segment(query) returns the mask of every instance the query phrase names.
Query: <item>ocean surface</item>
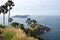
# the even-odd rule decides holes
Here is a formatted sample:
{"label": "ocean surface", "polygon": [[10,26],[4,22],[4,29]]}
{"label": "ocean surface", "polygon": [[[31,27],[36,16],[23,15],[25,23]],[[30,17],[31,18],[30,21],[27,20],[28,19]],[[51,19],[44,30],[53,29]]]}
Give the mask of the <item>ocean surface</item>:
{"label": "ocean surface", "polygon": [[[46,33],[41,36],[43,36],[45,40],[60,40],[60,16],[30,16],[29,18],[37,20],[38,23],[44,25],[44,26],[48,26],[51,30],[51,31]],[[25,22],[26,22],[27,18],[13,18],[13,22],[17,22],[21,24],[24,24],[27,29],[27,26]],[[3,24],[3,21],[1,16],[0,19],[0,24]],[[7,24],[7,20],[8,20],[6,16],[6,21],[5,19],[6,22],[6,26]]]}

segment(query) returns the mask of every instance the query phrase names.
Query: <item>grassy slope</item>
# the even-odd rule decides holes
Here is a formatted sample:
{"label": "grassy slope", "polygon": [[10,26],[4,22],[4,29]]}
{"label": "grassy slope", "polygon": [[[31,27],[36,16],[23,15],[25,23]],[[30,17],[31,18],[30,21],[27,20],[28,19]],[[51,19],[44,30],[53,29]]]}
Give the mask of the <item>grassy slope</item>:
{"label": "grassy slope", "polygon": [[[4,33],[2,35],[4,37],[4,35],[5,35],[6,38],[7,36],[5,35],[7,33],[9,35],[8,37],[12,35],[14,37],[11,39],[10,40],[38,40],[39,39],[33,38],[33,37],[29,37],[23,32],[23,30],[20,29],[17,29],[13,27],[7,27],[8,28],[2,29],[2,28],[0,28],[1,29],[1,31],[4,31]],[[9,35],[8,33],[10,33],[11,35]],[[5,34],[4,34],[5,33]],[[13,34],[13,35],[12,34]],[[11,38],[11,37],[10,38]],[[9,39],[8,40],[9,40]]]}

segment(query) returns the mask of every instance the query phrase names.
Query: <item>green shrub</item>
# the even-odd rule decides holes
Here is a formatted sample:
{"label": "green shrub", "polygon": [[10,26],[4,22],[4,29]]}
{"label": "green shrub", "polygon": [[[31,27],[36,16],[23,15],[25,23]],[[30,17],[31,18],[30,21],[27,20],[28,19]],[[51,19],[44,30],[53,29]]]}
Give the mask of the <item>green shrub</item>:
{"label": "green shrub", "polygon": [[6,28],[8,26],[5,26],[1,24],[0,23],[0,28]]}
{"label": "green shrub", "polygon": [[1,24],[0,23],[0,28],[4,28],[5,27]]}
{"label": "green shrub", "polygon": [[19,23],[15,22],[12,22],[11,25],[12,26],[16,27],[17,26],[18,28]]}
{"label": "green shrub", "polygon": [[22,28],[20,29],[25,30],[24,25],[25,24],[19,24],[19,28]]}
{"label": "green shrub", "polygon": [[11,32],[4,32],[2,35],[5,37],[2,39],[7,40],[12,40],[12,39],[14,36],[15,35]]}
{"label": "green shrub", "polygon": [[39,40],[45,40],[40,36],[35,37]]}
{"label": "green shrub", "polygon": [[37,38],[39,40],[45,40],[41,37],[37,36],[36,32],[33,30],[29,28],[28,28],[24,30],[26,31],[24,32],[28,35],[26,36]]}

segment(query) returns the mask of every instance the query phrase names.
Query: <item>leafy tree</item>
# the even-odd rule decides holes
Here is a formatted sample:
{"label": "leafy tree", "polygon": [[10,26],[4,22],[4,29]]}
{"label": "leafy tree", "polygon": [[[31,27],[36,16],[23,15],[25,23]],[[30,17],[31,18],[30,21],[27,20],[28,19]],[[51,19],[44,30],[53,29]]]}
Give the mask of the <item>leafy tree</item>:
{"label": "leafy tree", "polygon": [[8,24],[9,26],[9,21],[10,15],[10,11],[15,4],[14,3],[12,0],[8,0],[5,4],[8,8],[9,12],[8,17]]}
{"label": "leafy tree", "polygon": [[19,23],[15,22],[12,22],[11,25],[12,26],[16,27],[17,29],[18,27]]}
{"label": "leafy tree", "polygon": [[9,18],[9,22],[12,22],[14,20],[11,18]]}
{"label": "leafy tree", "polygon": [[37,21],[36,20],[32,20],[32,24],[37,24]]}
{"label": "leafy tree", "polygon": [[9,18],[9,19],[10,24],[13,20],[12,18]]}
{"label": "leafy tree", "polygon": [[37,22],[36,20],[31,20],[29,17],[26,22],[29,26],[34,26],[38,23]]}

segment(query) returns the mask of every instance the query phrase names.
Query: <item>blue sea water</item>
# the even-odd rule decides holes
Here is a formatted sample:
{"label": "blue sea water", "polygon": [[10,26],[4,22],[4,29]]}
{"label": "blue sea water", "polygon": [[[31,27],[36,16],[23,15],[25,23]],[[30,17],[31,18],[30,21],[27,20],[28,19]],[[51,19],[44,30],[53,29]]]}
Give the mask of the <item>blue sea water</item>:
{"label": "blue sea water", "polygon": [[[44,25],[44,26],[48,26],[51,30],[51,31],[46,33],[41,36],[43,36],[45,40],[60,40],[60,16],[30,16],[31,19],[33,19],[37,20],[38,23]],[[20,23],[25,24],[25,27],[27,27],[26,23],[24,22],[28,19],[26,18],[13,18],[14,22],[16,22]],[[0,16],[0,24],[4,23],[2,22],[2,18]],[[7,24],[7,17],[6,19],[6,26]]]}
{"label": "blue sea water", "polygon": [[37,16],[39,17],[34,17],[34,20],[35,18],[38,22],[39,23],[45,26],[47,26],[52,30],[50,32],[43,34],[44,39],[47,40],[60,40],[60,16]]}

